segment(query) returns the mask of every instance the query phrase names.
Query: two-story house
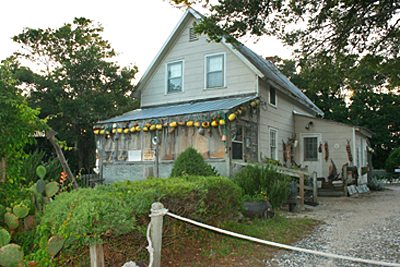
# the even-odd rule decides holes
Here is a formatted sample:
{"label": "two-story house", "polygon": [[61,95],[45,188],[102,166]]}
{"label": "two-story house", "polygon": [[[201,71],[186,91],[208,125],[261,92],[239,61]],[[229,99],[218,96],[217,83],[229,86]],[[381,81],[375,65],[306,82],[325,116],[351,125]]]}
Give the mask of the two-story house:
{"label": "two-story house", "polygon": [[266,158],[277,160],[289,167],[295,165],[308,166],[308,172],[316,171],[319,177],[327,177],[331,157],[339,168],[349,160],[348,143],[354,160],[349,164],[357,164],[360,168],[367,165],[368,138],[373,134],[365,128],[328,121],[318,118],[323,116],[323,112],[277,69],[272,62],[261,57],[242,44],[218,43],[207,41],[207,36],[197,36],[193,30],[193,22],[200,20],[202,15],[189,7],[141,79],[133,96],[141,99],[141,108],[98,123],[95,128],[101,173],[107,184],[119,180],[130,180],[143,179],[143,172],[153,166],[155,176],[168,177],[177,156],[188,147],[192,146],[200,152],[208,163],[216,167],[221,175],[228,177],[234,173],[237,163],[248,162],[261,162]]}

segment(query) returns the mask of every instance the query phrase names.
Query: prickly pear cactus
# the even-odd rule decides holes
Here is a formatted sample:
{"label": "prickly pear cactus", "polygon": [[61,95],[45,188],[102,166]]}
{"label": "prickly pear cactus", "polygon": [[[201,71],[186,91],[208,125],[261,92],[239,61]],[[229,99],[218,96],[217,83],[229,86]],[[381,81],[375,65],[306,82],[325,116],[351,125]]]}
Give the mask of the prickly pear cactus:
{"label": "prickly pear cactus", "polygon": [[64,240],[65,241],[62,235],[58,234],[56,235],[51,237],[48,241],[46,250],[50,255],[54,257],[62,248],[64,244]]}
{"label": "prickly pear cactus", "polygon": [[47,197],[53,197],[59,190],[59,184],[57,182],[53,181],[54,182],[51,182],[47,184],[45,189]]}
{"label": "prickly pear cactus", "polygon": [[44,179],[44,178],[46,174],[46,168],[44,166],[40,165],[41,166],[38,166],[36,170],[36,174],[38,175],[40,179]]}
{"label": "prickly pear cactus", "polygon": [[9,244],[0,248],[0,265],[3,266],[7,267],[16,266],[18,263],[22,263],[24,256],[23,250],[19,245],[15,244]]}
{"label": "prickly pear cactus", "polygon": [[29,208],[27,206],[20,204],[15,206],[14,205],[13,212],[17,217],[21,219],[26,217],[29,213]]}
{"label": "prickly pear cactus", "polygon": [[11,230],[18,228],[19,224],[19,222],[17,216],[9,212],[7,212],[6,214],[5,212],[4,218],[7,225]]}
{"label": "prickly pear cactus", "polygon": [[37,192],[41,194],[45,191],[46,187],[46,183],[43,179],[39,179],[36,183],[36,188]]}
{"label": "prickly pear cactus", "polygon": [[0,228],[0,247],[1,247],[8,244],[11,240],[11,236],[9,232],[5,229],[4,228]]}

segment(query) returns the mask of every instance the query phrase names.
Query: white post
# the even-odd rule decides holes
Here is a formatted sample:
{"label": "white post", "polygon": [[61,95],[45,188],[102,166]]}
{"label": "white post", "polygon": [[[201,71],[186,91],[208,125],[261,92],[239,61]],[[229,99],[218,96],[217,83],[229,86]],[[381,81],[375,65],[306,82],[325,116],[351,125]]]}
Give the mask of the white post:
{"label": "white post", "polygon": [[91,267],[103,267],[105,266],[104,257],[104,249],[103,244],[95,244],[90,246],[90,251]]}
{"label": "white post", "polygon": [[168,210],[164,208],[163,204],[159,202],[156,202],[152,204],[150,217],[151,217],[151,240],[154,253],[154,259],[152,267],[160,267],[161,265],[161,257],[162,237],[163,217],[167,212]]}
{"label": "white post", "polygon": [[318,203],[318,192],[316,191],[318,191],[317,187],[318,189],[317,177],[317,173],[315,172],[313,172],[313,201],[314,203]]}

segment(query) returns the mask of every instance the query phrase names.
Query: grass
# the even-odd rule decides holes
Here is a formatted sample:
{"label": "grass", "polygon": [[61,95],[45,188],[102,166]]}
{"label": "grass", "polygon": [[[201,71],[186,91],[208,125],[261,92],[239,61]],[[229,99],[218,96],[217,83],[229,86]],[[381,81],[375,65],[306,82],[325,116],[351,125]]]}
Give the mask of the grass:
{"label": "grass", "polygon": [[[264,266],[263,260],[267,258],[272,258],[274,254],[278,253],[279,249],[229,236],[224,235],[203,229],[197,229],[183,237],[178,244],[174,244],[163,248],[163,262],[162,266]],[[311,232],[321,222],[307,218],[299,218],[291,219],[282,217],[278,214],[275,218],[266,220],[255,219],[251,220],[245,220],[241,222],[232,221],[224,223],[220,228],[234,232],[266,240],[286,244],[292,244]]]}

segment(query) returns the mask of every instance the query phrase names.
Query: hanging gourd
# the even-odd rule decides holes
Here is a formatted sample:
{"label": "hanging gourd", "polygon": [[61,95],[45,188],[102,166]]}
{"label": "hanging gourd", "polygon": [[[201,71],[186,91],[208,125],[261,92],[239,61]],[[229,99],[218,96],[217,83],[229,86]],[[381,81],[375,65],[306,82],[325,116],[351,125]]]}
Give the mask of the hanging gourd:
{"label": "hanging gourd", "polygon": [[156,128],[156,124],[155,126],[154,124],[150,126],[150,131],[154,131]]}
{"label": "hanging gourd", "polygon": [[170,125],[170,127],[173,128],[177,127],[177,122],[173,121],[175,122],[171,122]]}
{"label": "hanging gourd", "polygon": [[156,127],[157,130],[162,130],[163,127],[162,124],[157,124]]}
{"label": "hanging gourd", "polygon": [[189,121],[185,124],[189,127],[191,127],[195,124],[194,123],[193,121]]}
{"label": "hanging gourd", "polygon": [[234,121],[236,119],[236,115],[233,113],[231,114],[230,114],[228,118],[230,121]]}
{"label": "hanging gourd", "polygon": [[213,127],[217,127],[218,125],[218,121],[214,120],[214,122],[213,120],[211,124]]}
{"label": "hanging gourd", "polygon": [[201,126],[199,122],[196,122],[195,125],[198,129],[200,126]]}
{"label": "hanging gourd", "polygon": [[210,125],[210,123],[206,121],[207,122],[203,122],[202,125],[204,128],[208,128]]}

